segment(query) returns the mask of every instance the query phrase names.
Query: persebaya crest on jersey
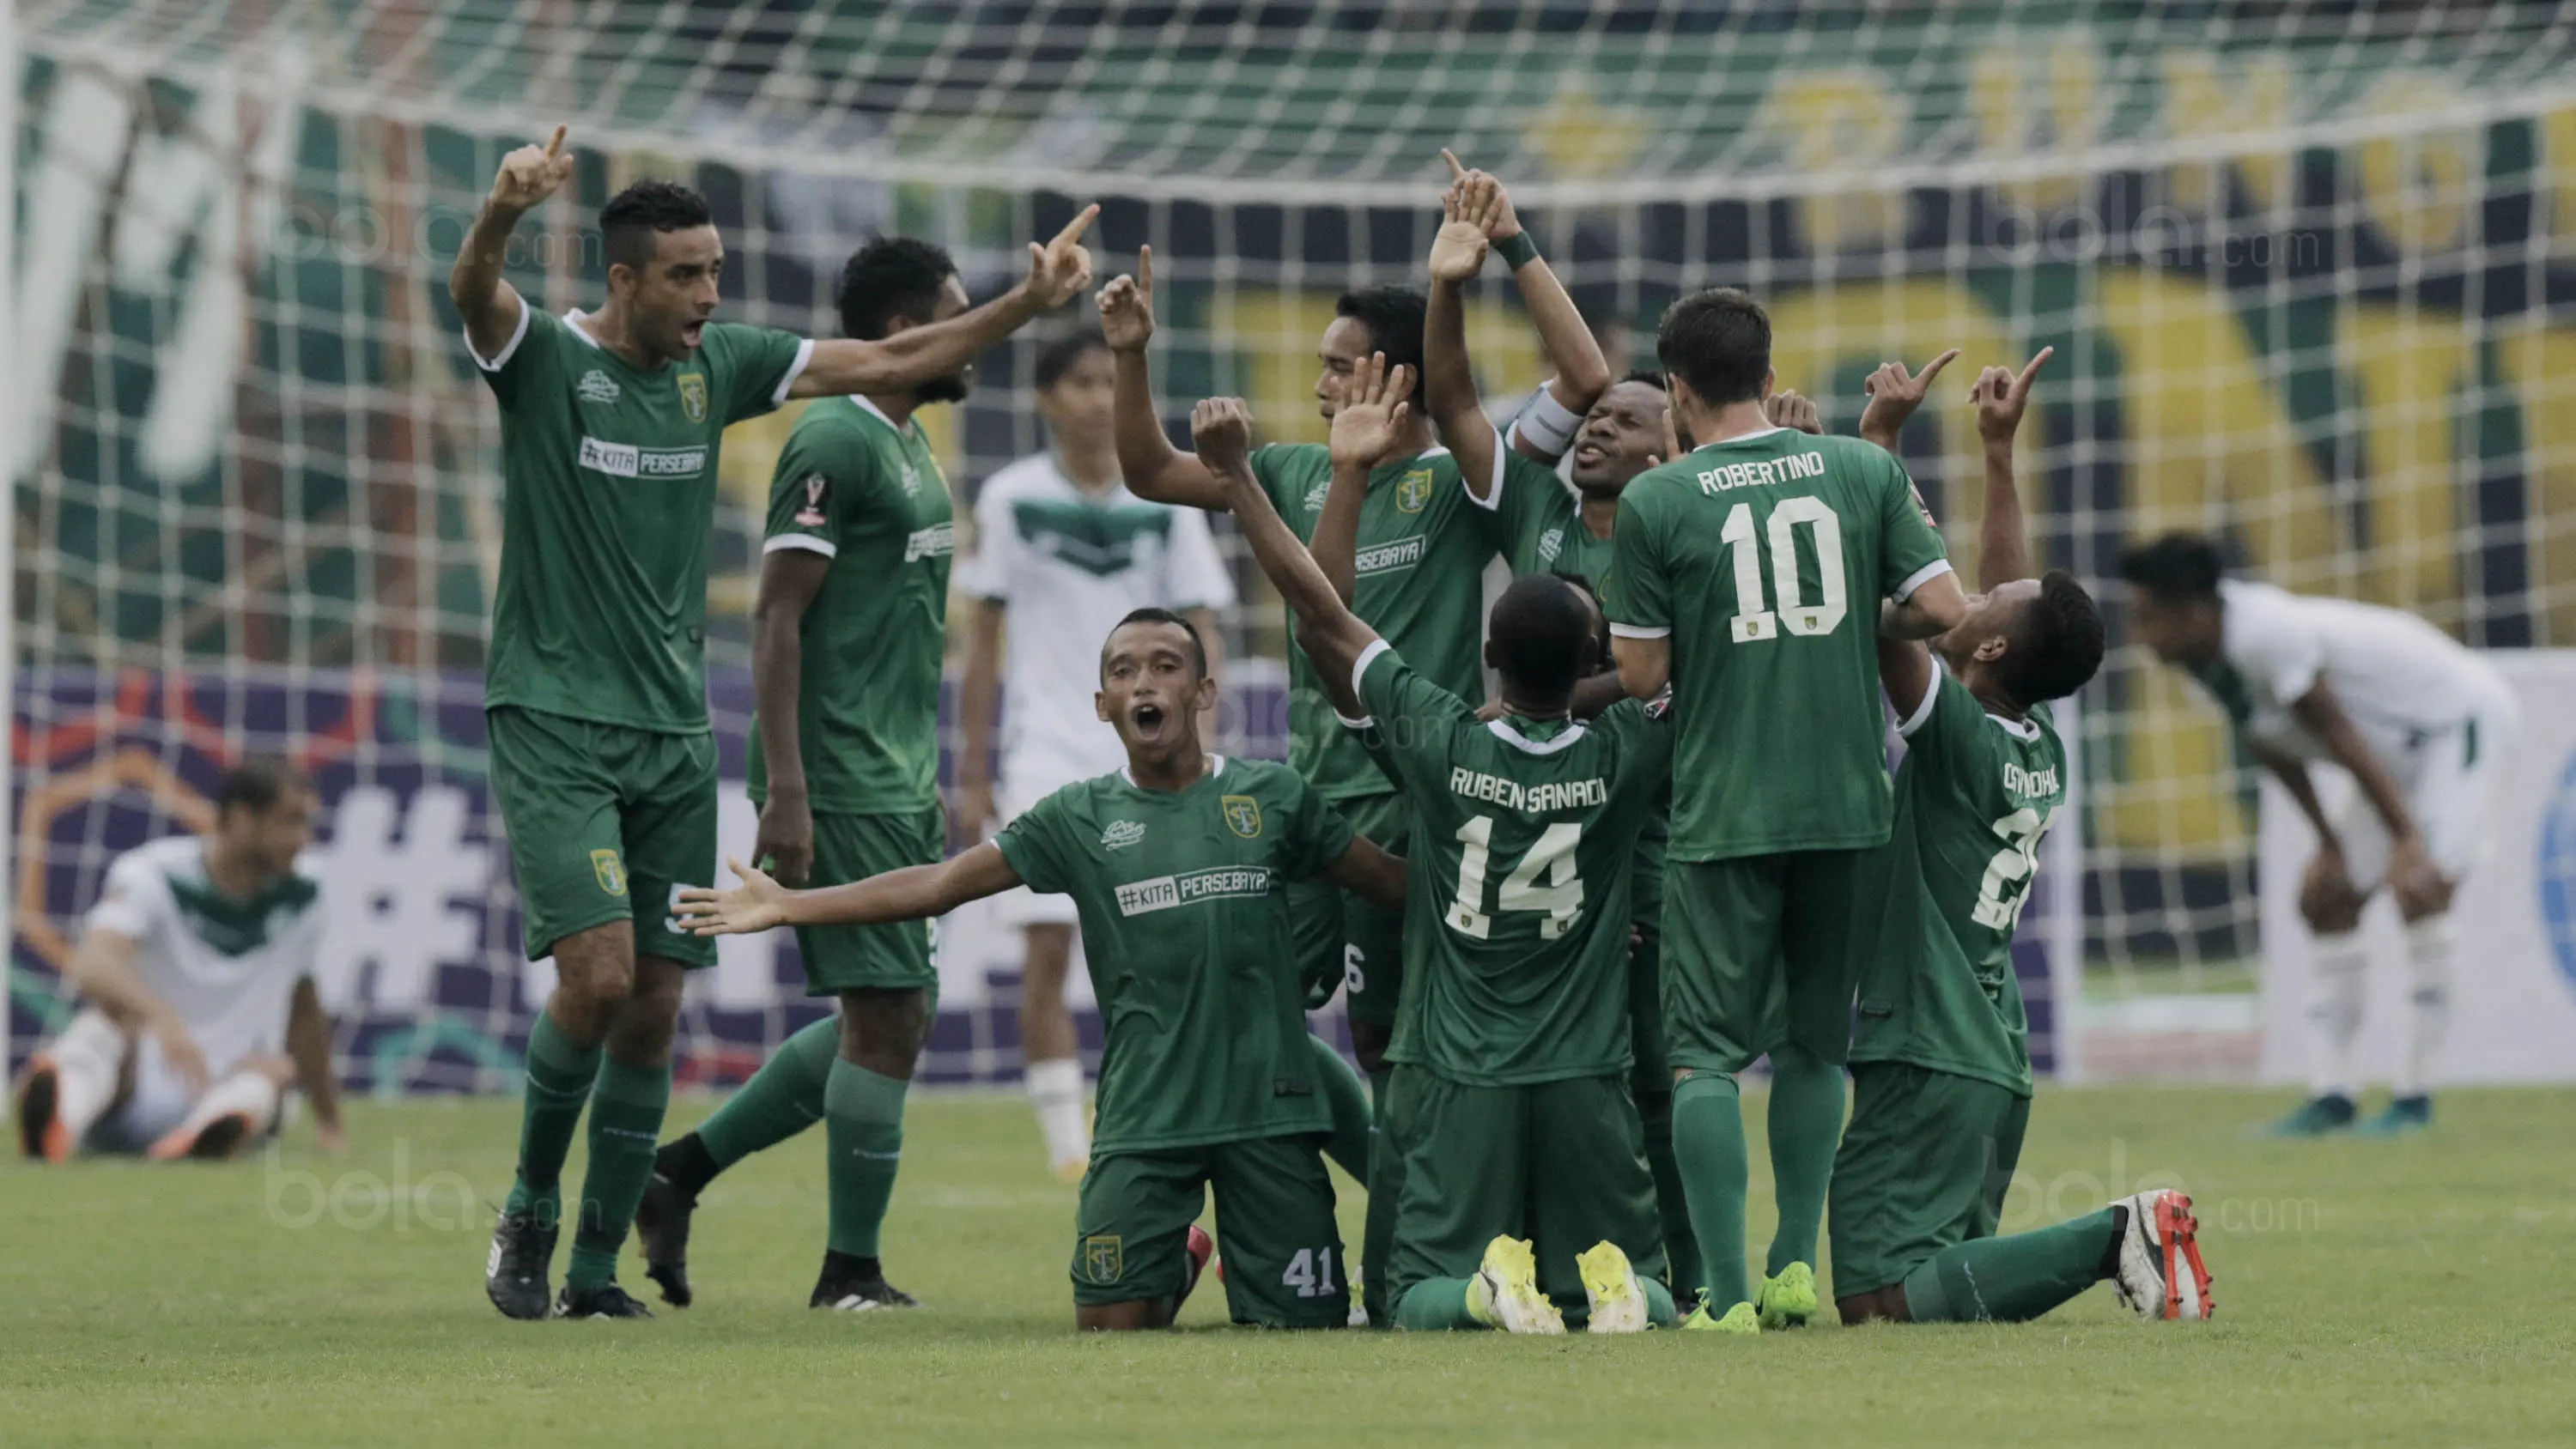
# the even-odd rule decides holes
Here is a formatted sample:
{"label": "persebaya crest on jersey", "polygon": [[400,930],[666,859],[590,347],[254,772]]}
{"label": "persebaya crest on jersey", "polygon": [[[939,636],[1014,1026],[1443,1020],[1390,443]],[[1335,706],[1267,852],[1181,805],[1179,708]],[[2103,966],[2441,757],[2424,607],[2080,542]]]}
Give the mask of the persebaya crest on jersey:
{"label": "persebaya crest on jersey", "polygon": [[707,388],[704,374],[696,371],[684,371],[677,376],[678,394],[684,414],[691,422],[704,422],[707,415]]}
{"label": "persebaya crest on jersey", "polygon": [[1407,472],[1397,483],[1396,503],[1400,511],[1409,514],[1421,512],[1431,497],[1434,485],[1434,471],[1428,468],[1419,468]]}
{"label": "persebaya crest on jersey", "polygon": [[623,864],[616,850],[610,849],[597,849],[590,853],[596,880],[602,890],[613,897],[628,894]]}
{"label": "persebaya crest on jersey", "polygon": [[1123,1277],[1123,1237],[1114,1233],[1085,1237],[1083,1244],[1083,1261],[1086,1275],[1091,1282],[1098,1284],[1115,1283]]}
{"label": "persebaya crest on jersey", "polygon": [[1237,836],[1247,839],[1256,839],[1261,835],[1263,824],[1259,802],[1252,797],[1243,795],[1227,795],[1221,799],[1222,812],[1228,826]]}

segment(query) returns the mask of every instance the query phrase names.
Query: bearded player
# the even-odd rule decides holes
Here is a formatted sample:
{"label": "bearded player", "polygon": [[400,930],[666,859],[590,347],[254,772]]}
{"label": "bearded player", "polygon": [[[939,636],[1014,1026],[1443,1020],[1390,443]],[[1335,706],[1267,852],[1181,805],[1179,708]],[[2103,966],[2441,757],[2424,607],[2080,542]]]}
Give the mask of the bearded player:
{"label": "bearded player", "polygon": [[1306,1037],[1284,884],[1316,876],[1389,905],[1403,900],[1405,865],[1357,835],[1324,795],[1286,767],[1207,754],[1197,729],[1216,688],[1194,629],[1177,613],[1146,608],[1124,619],[1102,646],[1096,709],[1127,747],[1122,770],[1058,789],[987,841],[942,864],[910,867],[832,888],[794,891],[736,862],[741,887],[684,892],[679,910],[711,933],[916,922],[1019,886],[1074,896],[1106,1029],[1090,1167],[1082,1182],[1071,1274],[1080,1329],[1167,1327],[1207,1261],[1212,1245],[1193,1224],[1213,1190],[1231,1316],[1238,1324],[1335,1329],[1347,1323],[1349,1296],[1329,1179],[1319,1149],[1331,1125]]}
{"label": "bearded player", "polygon": [[[725,251],[703,197],[673,182],[638,182],[607,202],[598,218],[609,293],[597,311],[542,316],[502,276],[506,243],[521,218],[557,191],[574,169],[559,126],[548,144],[511,151],[454,265],[449,286],[471,355],[502,409],[505,534],[487,674],[487,718],[496,794],[511,843],[530,959],[552,955],[559,982],[531,1029],[518,1175],[498,1220],[486,1268],[487,1297],[512,1318],[650,1316],[615,1280],[615,1259],[646,1183],[670,1089],[670,1052],[685,971],[711,964],[714,952],[669,915],[679,889],[712,879],[718,767],[705,704],[703,611],[722,430],[796,398],[900,391],[957,372],[978,351],[1087,286],[1090,260],[1077,241],[1093,210],[1033,252],[1029,277],[1002,298],[961,316],[883,340],[824,340],[712,321]],[[563,1294],[551,1301],[548,1278],[562,1218],[560,1171],[586,1104],[590,1109],[589,1162]]]}
{"label": "bearded player", "polygon": [[[1880,641],[1881,677],[1909,749],[1898,772],[1892,839],[1867,859],[1854,896],[1864,914],[1855,942],[1859,1013],[1852,1055],[1855,1103],[1834,1168],[1831,1207],[1834,1289],[1844,1322],[2018,1321],[2038,1316],[2107,1279],[2130,1308],[2149,1318],[2206,1319],[2212,1300],[2187,1196],[2173,1191],[2146,1191],[2069,1222],[2007,1237],[1993,1236],[2024,1138],[2032,1088],[2026,1016],[2010,952],[2044,835],[2067,799],[2069,763],[2047,702],[2071,695],[2097,672],[2105,648],[2102,618],[2090,595],[2063,570],[2033,578],[2013,471],[2013,444],[2046,348],[2018,373],[1986,367],[1969,393],[1985,455],[1979,585],[1961,625],[1929,642]],[[1894,363],[1873,374],[1865,435],[1889,443],[1924,391]]]}

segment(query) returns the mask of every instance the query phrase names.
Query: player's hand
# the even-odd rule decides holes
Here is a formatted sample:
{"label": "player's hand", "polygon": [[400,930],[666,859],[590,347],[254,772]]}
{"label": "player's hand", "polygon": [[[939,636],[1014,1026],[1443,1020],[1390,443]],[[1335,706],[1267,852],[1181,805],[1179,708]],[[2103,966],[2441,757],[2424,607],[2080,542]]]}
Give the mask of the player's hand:
{"label": "player's hand", "polygon": [[1479,223],[1489,241],[1499,241],[1523,231],[1507,192],[1498,178],[1484,171],[1465,168],[1450,150],[1444,148],[1441,154],[1453,173],[1449,194],[1473,199],[1473,204],[1462,213]]}
{"label": "player's hand", "polygon": [[[2324,934],[2338,934],[2352,930],[2357,925],[2366,897],[2352,880],[2340,849],[2330,847],[2319,850],[2309,863],[2302,882],[2298,908],[2312,930]],[[2392,852],[2392,864],[2399,858]]]}
{"label": "player's hand", "polygon": [[1500,698],[1487,700],[1476,712],[1475,717],[1480,723],[1490,723],[1502,718],[1505,711],[1504,703]]}
{"label": "player's hand", "polygon": [[2455,887],[2431,860],[2421,836],[2410,835],[2392,844],[2387,872],[2384,879],[2408,920],[2420,919],[2447,911]]}
{"label": "player's hand", "polygon": [[1687,451],[1679,435],[1676,411],[1668,405],[1661,414],[1660,419],[1663,442],[1660,454],[1649,457],[1648,467],[1658,466],[1678,459]]}
{"label": "player's hand", "polygon": [[1461,283],[1478,275],[1485,260],[1489,244],[1481,217],[1463,212],[1460,191],[1454,186],[1443,194],[1444,222],[1435,235],[1429,258],[1429,271],[1436,282]]}
{"label": "player's hand", "polygon": [[726,863],[741,883],[733,889],[721,891],[705,887],[684,887],[679,893],[673,911],[700,936],[752,933],[766,930],[785,923],[786,888],[770,876],[729,856]]}
{"label": "player's hand", "polygon": [[996,818],[995,794],[990,781],[965,781],[959,786],[957,808],[951,818],[951,834],[960,845],[970,845],[982,841],[986,826]]}
{"label": "player's hand", "polygon": [[550,197],[572,175],[577,159],[564,151],[567,127],[559,124],[545,146],[529,145],[513,149],[503,157],[487,201],[488,208],[496,212],[518,215],[532,209]]}
{"label": "player's hand", "polygon": [[1089,205],[1046,244],[1029,243],[1030,271],[1023,285],[1028,293],[1050,308],[1062,305],[1089,288],[1093,277],[1092,259],[1088,249],[1080,245],[1080,238],[1100,213],[1098,204]]}
{"label": "player's hand", "polygon": [[1935,376],[1960,355],[1959,349],[1949,348],[1927,364],[1920,374],[1910,374],[1901,360],[1884,362],[1864,381],[1864,390],[1870,397],[1858,426],[1861,437],[1891,450],[1904,423],[1923,403]]}
{"label": "player's hand", "polygon": [[1383,353],[1371,353],[1357,361],[1331,423],[1329,443],[1330,459],[1337,465],[1376,464],[1390,456],[1401,444],[1409,412],[1408,398],[1414,385],[1413,369],[1402,364],[1388,369]]}
{"label": "player's hand", "polygon": [[1095,301],[1106,343],[1115,352],[1142,352],[1156,329],[1153,308],[1153,268],[1150,246],[1140,247],[1136,271],[1131,275],[1121,274],[1101,289]]}
{"label": "player's hand", "polygon": [[1191,421],[1193,448],[1202,463],[1221,478],[1248,474],[1253,422],[1248,405],[1240,398],[1220,397],[1201,400],[1193,409]]}
{"label": "player's hand", "polygon": [[174,1012],[164,1011],[154,1019],[149,1028],[156,1040],[165,1062],[178,1074],[192,1096],[204,1092],[211,1083],[209,1067],[201,1049],[184,1022]]}
{"label": "player's hand", "polygon": [[773,792],[760,813],[753,853],[755,859],[766,863],[778,879],[790,886],[803,886],[809,876],[814,854],[812,814],[804,797]]}
{"label": "player's hand", "polygon": [[1814,401],[1792,390],[1784,390],[1769,397],[1765,403],[1765,413],[1773,425],[1813,435],[1821,435],[1824,431],[1818,406]]}
{"label": "player's hand", "polygon": [[2043,347],[2017,375],[2002,367],[1985,367],[1970,390],[1969,400],[1975,408],[1980,436],[1990,442],[2009,442],[2015,435],[2024,415],[2036,374],[2053,355],[2053,347]]}

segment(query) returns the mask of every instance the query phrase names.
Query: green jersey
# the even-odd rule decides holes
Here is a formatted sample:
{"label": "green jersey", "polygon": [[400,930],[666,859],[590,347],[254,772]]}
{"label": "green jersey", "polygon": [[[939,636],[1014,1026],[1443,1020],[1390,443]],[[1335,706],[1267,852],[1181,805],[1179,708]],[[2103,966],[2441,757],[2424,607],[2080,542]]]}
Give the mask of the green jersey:
{"label": "green jersey", "polygon": [[2029,892],[2039,844],[2067,793],[2067,755],[2046,705],[2035,707],[2025,723],[1990,715],[1968,689],[1942,670],[1921,709],[1901,726],[1909,746],[1897,776],[1894,833],[1865,863],[1855,900],[1871,904],[1874,927],[1856,933],[1859,1020],[1850,1059],[1896,1061],[1994,1083],[2026,1096],[2032,1089],[2025,1011],[2011,957],[2013,934]]}
{"label": "green jersey", "polygon": [[646,372],[593,341],[577,315],[550,316],[522,301],[520,329],[494,359],[474,358],[502,408],[503,544],[487,669],[486,707],[513,706],[644,731],[699,734],[709,730],[703,662],[705,602],[721,437],[726,425],[778,408],[809,355],[811,343],[783,331],[710,323],[692,357]]}
{"label": "green jersey", "polygon": [[[1447,450],[1436,449],[1374,470],[1363,504],[1357,541],[1353,612],[1417,664],[1429,680],[1461,697],[1482,697],[1482,576],[1501,548],[1496,511],[1482,506],[1468,493]],[[1290,644],[1290,763],[1330,799],[1342,800],[1387,794],[1389,784],[1337,720],[1337,713],[1304,652],[1294,646]],[[1331,478],[1329,450],[1321,445],[1268,445],[1252,453],[1251,468],[1282,517],[1300,540],[1311,543]]]}
{"label": "green jersey", "polygon": [[[775,468],[764,550],[805,549],[831,560],[823,584],[801,619],[799,739],[811,807],[820,813],[911,814],[938,804],[938,706],[944,657],[946,609],[955,531],[950,491],[917,418],[898,426],[862,396],[819,400],[796,421]],[[748,762],[749,790],[756,800],[766,794],[766,761],[755,721]]]}
{"label": "green jersey", "polygon": [[1632,908],[1630,862],[1670,767],[1670,732],[1658,713],[1626,700],[1589,723],[1505,718],[1483,724],[1460,698],[1416,672],[1382,641],[1361,654],[1354,673],[1380,760],[1401,782],[1412,816],[1405,940],[1406,1003],[1389,1056],[1470,1086],[1509,1086],[1623,1073],[1632,1065],[1627,979]]}
{"label": "green jersey", "polygon": [[1073,896],[1105,1033],[1093,1133],[1094,1154],[1154,1150],[1328,1130],[1331,1119],[1313,1070],[1284,883],[1317,876],[1349,850],[1354,832],[1338,811],[1301,777],[1281,765],[1219,757],[1205,777],[1180,792],[1141,789],[1120,772],[1065,786],[1013,820],[995,843],[1031,890]]}
{"label": "green jersey", "polygon": [[1876,646],[1879,600],[1904,597],[1948,568],[1940,539],[1921,514],[1903,468],[1886,451],[1860,440],[1774,428],[1707,446],[1633,479],[1620,501],[1607,603],[1614,633],[1631,638],[1669,638],[1677,729],[1672,859],[1697,863],[1776,853],[1873,847],[1888,839],[1891,806]]}

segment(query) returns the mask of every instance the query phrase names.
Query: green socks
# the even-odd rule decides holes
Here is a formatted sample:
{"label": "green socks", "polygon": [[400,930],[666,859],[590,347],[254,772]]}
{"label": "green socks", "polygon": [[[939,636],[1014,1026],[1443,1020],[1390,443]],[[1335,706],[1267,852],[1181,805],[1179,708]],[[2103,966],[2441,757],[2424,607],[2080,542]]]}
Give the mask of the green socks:
{"label": "green socks", "polygon": [[567,1272],[567,1283],[581,1288],[613,1282],[617,1256],[627,1236],[650,1175],[671,1089],[670,1065],[636,1066],[605,1057],[599,1064],[588,1126],[588,1161],[577,1228]]}
{"label": "green socks", "polygon": [[1752,1298],[1746,1263],[1746,1202],[1749,1172],[1738,1085],[1731,1076],[1695,1071],[1678,1084],[1672,1098],[1672,1145],[1677,1170],[1684,1188],[1691,1228],[1704,1259],[1704,1279],[1712,1317]]}
{"label": "green socks", "polygon": [[1902,1280],[1909,1318],[1915,1322],[2014,1322],[2035,1318],[2082,1293],[2105,1277],[2103,1266],[2118,1235],[2118,1210],[2107,1209],[2051,1227],[2005,1237],[1973,1240],[1946,1248]]}
{"label": "green socks", "polygon": [[1672,1132],[1673,1098],[1669,1090],[1639,1094],[1637,1100],[1646,1140],[1646,1158],[1652,1175],[1667,1257],[1669,1283],[1684,1291],[1695,1291],[1702,1283],[1702,1265],[1674,1153]]}
{"label": "green socks", "polygon": [[836,1057],[829,1069],[824,1094],[824,1113],[829,1153],[827,1175],[829,1206],[828,1247],[832,1252],[873,1259],[879,1254],[879,1234],[900,1164],[903,1135],[902,1122],[908,1082],[877,1073]]}
{"label": "green socks", "polygon": [[1369,1089],[1358,1072],[1332,1044],[1310,1034],[1306,1040],[1316,1061],[1317,1082],[1330,1110],[1332,1129],[1325,1150],[1328,1156],[1361,1184],[1368,1182],[1373,1113]]}
{"label": "green socks", "polygon": [[824,1116],[827,1077],[838,1054],[840,1024],[838,1014],[827,1015],[792,1035],[751,1078],[696,1130],[719,1170],[800,1133]]}
{"label": "green socks", "polygon": [[1783,1045],[1770,1053],[1772,1076],[1768,1115],[1769,1145],[1778,1209],[1778,1224],[1767,1258],[1766,1275],[1776,1275],[1794,1262],[1817,1265],[1817,1245],[1844,1117],[1845,1083],[1842,1068],[1796,1045]]}
{"label": "green socks", "polygon": [[504,1207],[510,1213],[533,1212],[544,1225],[561,1223],[560,1173],[603,1055],[601,1045],[578,1043],[559,1030],[548,1013],[540,1010],[528,1041],[522,1129],[517,1176]]}

